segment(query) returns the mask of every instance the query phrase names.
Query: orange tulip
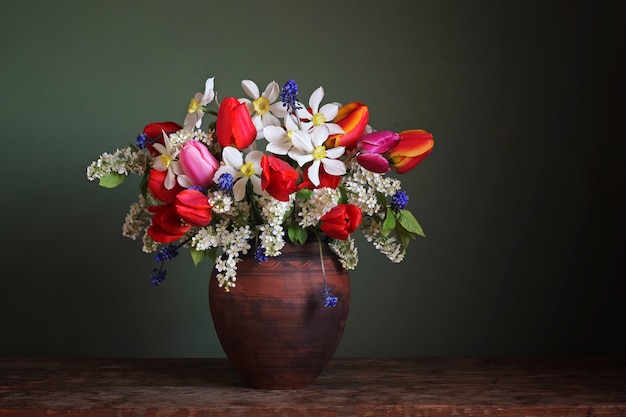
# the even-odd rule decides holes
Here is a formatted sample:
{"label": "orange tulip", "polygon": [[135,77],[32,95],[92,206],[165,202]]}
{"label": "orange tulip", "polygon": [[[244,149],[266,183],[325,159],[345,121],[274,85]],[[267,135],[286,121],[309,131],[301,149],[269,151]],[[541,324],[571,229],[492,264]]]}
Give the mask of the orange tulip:
{"label": "orange tulip", "polygon": [[389,161],[390,167],[395,171],[400,174],[407,172],[412,169],[417,165],[432,151],[434,144],[433,134],[420,129],[413,130],[407,130],[400,133],[400,139],[397,144],[390,150],[386,156]]}
{"label": "orange tulip", "polygon": [[345,133],[333,135],[329,136],[326,142],[326,146],[330,148],[340,146],[344,146],[347,152],[355,148],[358,140],[364,132],[369,119],[369,113],[368,108],[364,103],[358,102],[351,102],[339,108],[337,116],[332,121],[341,126]]}

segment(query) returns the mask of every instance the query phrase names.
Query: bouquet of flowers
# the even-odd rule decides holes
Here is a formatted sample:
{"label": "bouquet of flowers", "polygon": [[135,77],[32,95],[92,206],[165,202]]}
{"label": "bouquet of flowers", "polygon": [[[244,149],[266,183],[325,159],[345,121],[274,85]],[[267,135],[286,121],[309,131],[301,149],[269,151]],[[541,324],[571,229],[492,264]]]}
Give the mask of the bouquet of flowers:
{"label": "bouquet of flowers", "polygon": [[262,93],[252,80],[241,81],[246,98],[227,97],[219,99],[214,89],[214,78],[207,78],[204,92],[198,92],[191,98],[182,126],[172,121],[147,124],[134,144],[111,153],[104,153],[87,167],[87,177],[108,188],[116,187],[132,174],[142,176],[141,192],[131,205],[122,228],[123,236],[133,239],[142,238],[144,253],[154,253],[160,267],[154,269],[151,277],[152,285],[161,285],[166,275],[164,263],[176,256],[181,248],[188,248],[196,265],[208,256],[214,263],[220,287],[228,291],[235,287],[240,256],[252,250],[258,263],[279,255],[287,240],[296,244],[305,242],[309,234],[324,232],[343,267],[350,270],[356,268],[358,256],[352,233],[359,229],[366,239],[393,262],[402,262],[411,239],[425,235],[414,215],[407,209],[408,197],[399,180],[387,173],[405,174],[421,162],[432,150],[434,143],[432,133],[418,129],[400,132],[378,131],[369,126],[369,112],[366,104],[359,102],[322,104],[324,90],[321,86],[312,93],[306,106],[298,99],[298,85],[291,79],[282,88],[273,80]]}

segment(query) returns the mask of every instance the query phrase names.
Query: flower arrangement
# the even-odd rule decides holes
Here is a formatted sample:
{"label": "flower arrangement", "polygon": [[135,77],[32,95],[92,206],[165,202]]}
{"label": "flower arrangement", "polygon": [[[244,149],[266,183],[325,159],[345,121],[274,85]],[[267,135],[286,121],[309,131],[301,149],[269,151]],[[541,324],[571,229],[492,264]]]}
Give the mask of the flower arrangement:
{"label": "flower arrangement", "polygon": [[[281,87],[273,80],[262,93],[252,80],[243,80],[241,84],[248,98],[227,97],[219,100],[214,89],[214,78],[207,78],[204,91],[196,93],[190,101],[182,126],[171,121],[146,124],[135,144],[111,153],[104,153],[87,167],[87,178],[107,188],[115,188],[131,174],[142,176],[141,191],[136,202],[132,203],[122,228],[122,235],[133,240],[142,237],[144,253],[154,253],[160,267],[154,269],[151,277],[152,285],[161,285],[167,274],[163,264],[177,255],[180,248],[188,248],[196,265],[208,256],[214,263],[220,287],[228,291],[236,287],[237,267],[240,256],[252,250],[258,263],[280,255],[287,239],[295,244],[304,243],[310,233],[324,232],[329,238],[329,245],[345,269],[354,269],[358,261],[358,253],[352,233],[359,229],[366,239],[393,262],[402,262],[411,239],[425,235],[420,225],[408,208],[408,194],[402,190],[400,180],[386,174],[390,172],[403,174],[411,170],[432,151],[434,140],[429,132],[417,129],[400,132],[376,131],[368,124],[369,112],[366,104],[359,102],[322,104],[324,90],[321,86],[311,94],[307,107],[298,99],[298,85],[292,80]],[[325,286],[325,305],[332,306],[334,300]],[[203,127],[206,114],[215,117]]]}

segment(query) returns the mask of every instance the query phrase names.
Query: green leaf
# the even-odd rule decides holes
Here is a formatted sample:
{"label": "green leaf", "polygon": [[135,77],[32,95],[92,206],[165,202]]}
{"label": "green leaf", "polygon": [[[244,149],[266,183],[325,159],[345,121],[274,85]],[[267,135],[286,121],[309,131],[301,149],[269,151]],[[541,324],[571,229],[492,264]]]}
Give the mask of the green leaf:
{"label": "green leaf", "polygon": [[115,173],[111,173],[107,175],[102,177],[101,177],[99,181],[99,185],[106,188],[114,188],[121,184],[126,178],[126,175]]}
{"label": "green leaf", "polygon": [[307,201],[313,193],[313,191],[305,188],[303,188],[296,193],[296,197],[297,199],[301,199]]}
{"label": "green leaf", "polygon": [[389,208],[387,208],[387,211],[385,219],[382,225],[381,232],[381,234],[385,237],[387,237],[396,227],[396,220],[395,213]]}
{"label": "green leaf", "polygon": [[400,224],[406,231],[425,237],[425,234],[421,226],[411,212],[407,210],[400,210],[397,214],[397,219]]}
{"label": "green leaf", "polygon": [[288,235],[291,242],[295,244],[302,244],[306,242],[307,238],[307,231],[296,223],[291,223],[288,227]]}
{"label": "green leaf", "polygon": [[197,266],[200,262],[204,260],[205,256],[205,252],[203,251],[199,251],[191,247],[190,252],[191,256],[194,263],[194,266]]}
{"label": "green leaf", "polygon": [[409,232],[405,229],[398,223],[396,229],[396,235],[398,238],[402,246],[404,251],[406,251],[410,242],[410,238],[415,238],[414,234],[413,234]]}

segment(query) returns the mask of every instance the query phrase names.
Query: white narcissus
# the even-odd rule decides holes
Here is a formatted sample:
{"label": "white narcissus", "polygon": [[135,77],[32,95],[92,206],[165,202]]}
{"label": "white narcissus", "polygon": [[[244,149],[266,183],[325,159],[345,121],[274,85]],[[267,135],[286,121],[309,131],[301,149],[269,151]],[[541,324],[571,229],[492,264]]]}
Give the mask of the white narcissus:
{"label": "white narcissus", "polygon": [[167,171],[164,183],[166,189],[171,190],[175,185],[177,181],[182,186],[187,188],[192,185],[184,174],[184,172],[180,164],[176,159],[180,150],[172,145],[165,131],[163,131],[164,144],[154,143],[153,146],[160,154],[154,158],[152,167],[159,171]]}
{"label": "white narcissus", "polygon": [[221,175],[227,173],[231,175],[233,179],[233,193],[236,201],[240,201],[244,199],[248,180],[250,180],[252,184],[254,192],[259,195],[264,195],[261,185],[261,180],[260,176],[262,171],[261,160],[264,152],[256,150],[249,153],[245,156],[245,162],[241,151],[234,147],[228,146],[222,150],[222,161],[224,164],[215,173],[213,180],[217,184]]}
{"label": "white narcissus", "polygon": [[202,118],[204,114],[202,107],[210,103],[215,98],[214,87],[214,77],[206,79],[204,93],[197,92],[191,100],[188,106],[187,115],[185,116],[183,129],[190,132],[194,127],[199,128],[202,122]]}
{"label": "white narcissus", "polygon": [[326,126],[329,130],[329,135],[340,134],[344,133],[343,129],[337,124],[332,122],[337,115],[340,105],[339,103],[327,103],[320,107],[320,104],[324,95],[324,89],[320,86],[312,93],[309,99],[309,103],[310,111],[306,109],[300,104],[297,110],[297,115],[302,121],[303,129],[309,131],[313,131],[317,129],[321,126]]}
{"label": "white narcissus", "polygon": [[326,173],[333,176],[339,176],[346,173],[346,168],[345,163],[337,159],[343,155],[345,150],[343,146],[328,149],[323,145],[329,135],[329,130],[326,125],[322,125],[311,132],[299,131],[294,131],[291,136],[294,147],[289,151],[288,155],[298,163],[301,167],[312,161],[311,165],[308,167],[307,174],[311,182],[316,186],[320,185],[319,172],[322,165]]}
{"label": "white narcissus", "polygon": [[274,81],[270,82],[262,94],[260,94],[258,86],[252,80],[243,80],[241,83],[242,87],[246,93],[252,100],[245,98],[238,99],[239,101],[245,103],[251,116],[254,125],[257,131],[257,139],[263,138],[263,131],[265,126],[280,126],[280,118],[286,117],[287,110],[282,101],[276,102],[280,93],[280,86]]}
{"label": "white narcissus", "polygon": [[267,126],[263,129],[263,133],[268,143],[266,147],[266,151],[279,155],[287,155],[293,146],[291,137],[294,131],[299,130],[299,127],[293,115],[286,115],[284,120],[285,122],[285,127],[275,126]]}

